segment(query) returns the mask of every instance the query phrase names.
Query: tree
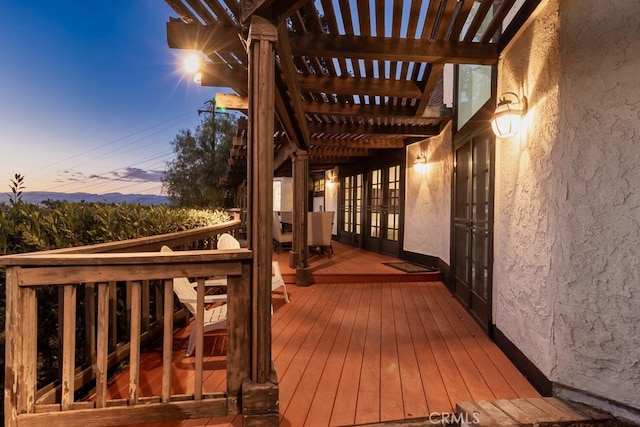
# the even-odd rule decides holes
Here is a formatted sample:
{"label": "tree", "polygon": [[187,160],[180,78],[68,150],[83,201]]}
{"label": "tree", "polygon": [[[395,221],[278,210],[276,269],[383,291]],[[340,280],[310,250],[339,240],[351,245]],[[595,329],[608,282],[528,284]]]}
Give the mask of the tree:
{"label": "tree", "polygon": [[237,131],[237,119],[233,115],[222,113],[215,113],[215,108],[211,108],[194,131],[182,129],[171,143],[176,157],[171,161],[167,163],[167,170],[163,178],[163,183],[171,204],[183,207],[203,207],[207,208],[228,207],[232,201],[232,195],[228,189],[222,188],[217,184],[225,171],[232,143]]}

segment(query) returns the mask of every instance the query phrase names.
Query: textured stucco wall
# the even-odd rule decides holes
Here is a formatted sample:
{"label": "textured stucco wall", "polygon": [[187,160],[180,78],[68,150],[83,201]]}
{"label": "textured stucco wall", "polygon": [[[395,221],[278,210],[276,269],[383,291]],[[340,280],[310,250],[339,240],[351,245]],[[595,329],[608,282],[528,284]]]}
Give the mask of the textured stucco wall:
{"label": "textured stucco wall", "polygon": [[640,408],[640,58],[640,2],[636,0],[583,0],[579,2],[565,0],[560,2],[562,73],[560,84],[560,133],[554,166],[558,197],[558,234],[553,238],[552,257],[561,279],[558,284],[554,335],[557,348],[557,366],[553,376],[556,381]]}
{"label": "textured stucco wall", "polygon": [[494,220],[494,323],[531,361],[548,376],[555,365],[556,349],[552,346],[553,336],[555,285],[550,283],[552,266],[551,247],[555,233],[554,177],[550,165],[558,132],[558,85],[560,68],[557,0],[552,2],[501,59],[499,65],[498,94],[508,91],[527,95],[530,108],[523,126],[515,137],[496,140],[496,184]]}
{"label": "textured stucco wall", "polygon": [[640,408],[640,250],[640,62],[637,57],[640,50],[640,15],[637,1],[619,0],[550,0],[536,20],[502,57],[499,66],[499,93],[510,90],[528,95],[530,106],[524,129],[516,137],[497,141],[494,285],[494,322],[552,381]]}
{"label": "textured stucco wall", "polygon": [[[451,128],[449,124],[440,135],[408,146],[406,158],[405,201],[404,250],[438,257],[450,265],[451,182],[452,168]],[[425,154],[429,165],[426,173],[422,174],[414,170],[413,165],[414,160],[421,153]]]}

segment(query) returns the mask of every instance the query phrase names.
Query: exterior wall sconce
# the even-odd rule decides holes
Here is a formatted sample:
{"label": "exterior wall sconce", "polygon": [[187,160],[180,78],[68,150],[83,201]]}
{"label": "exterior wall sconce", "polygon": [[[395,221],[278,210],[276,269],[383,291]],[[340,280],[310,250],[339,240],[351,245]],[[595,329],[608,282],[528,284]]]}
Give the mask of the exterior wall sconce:
{"label": "exterior wall sconce", "polygon": [[524,115],[527,111],[527,99],[524,95],[521,100],[518,95],[512,92],[506,92],[500,97],[491,122],[492,128],[497,138],[507,138],[515,135],[518,131]]}
{"label": "exterior wall sconce", "polygon": [[426,157],[424,154],[419,154],[415,159],[413,163],[413,167],[415,171],[421,174],[423,174],[427,172],[428,168]]}
{"label": "exterior wall sconce", "polygon": [[336,176],[335,172],[329,171],[328,173],[327,171],[326,185],[328,188],[332,188],[335,186],[336,180]]}

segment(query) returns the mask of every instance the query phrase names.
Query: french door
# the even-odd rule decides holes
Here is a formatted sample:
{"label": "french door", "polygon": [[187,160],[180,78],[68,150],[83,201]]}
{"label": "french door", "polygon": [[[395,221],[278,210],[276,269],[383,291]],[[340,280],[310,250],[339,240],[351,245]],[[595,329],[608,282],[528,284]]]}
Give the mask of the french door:
{"label": "french door", "polygon": [[342,194],[339,236],[340,241],[354,245],[360,246],[362,231],[362,215],[364,174],[348,175],[342,181]]}
{"label": "french door", "polygon": [[491,303],[493,235],[493,162],[494,136],[490,129],[467,138],[458,144],[455,151],[453,229],[454,293],[478,321],[488,330],[491,323]]}
{"label": "french door", "polygon": [[378,168],[362,173],[347,175],[341,179],[340,211],[338,237],[340,241],[361,247],[368,250],[398,256],[399,252],[401,191],[402,178],[400,164]]}
{"label": "french door", "polygon": [[373,170],[368,172],[366,219],[366,232],[364,242],[364,248],[370,250],[396,256],[399,254],[400,201],[401,188],[400,165],[393,165],[388,167]]}

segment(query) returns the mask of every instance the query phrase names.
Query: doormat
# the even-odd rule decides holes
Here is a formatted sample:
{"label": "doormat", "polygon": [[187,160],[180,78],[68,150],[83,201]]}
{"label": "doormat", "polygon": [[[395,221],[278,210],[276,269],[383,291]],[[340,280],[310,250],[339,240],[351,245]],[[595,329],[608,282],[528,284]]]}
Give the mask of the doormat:
{"label": "doormat", "polygon": [[408,273],[434,272],[438,270],[432,267],[419,265],[408,262],[384,262],[384,264]]}

